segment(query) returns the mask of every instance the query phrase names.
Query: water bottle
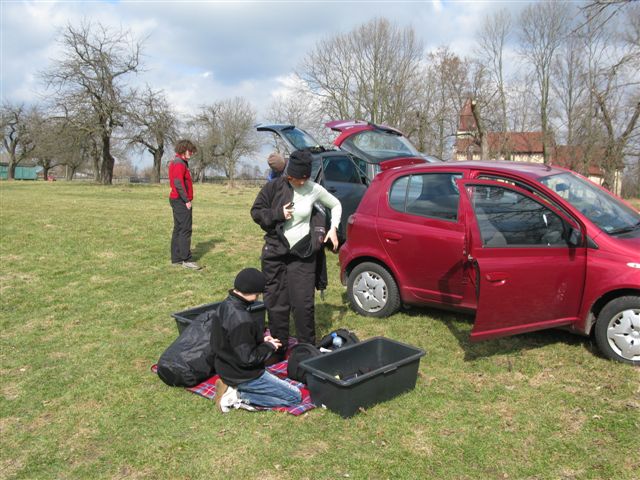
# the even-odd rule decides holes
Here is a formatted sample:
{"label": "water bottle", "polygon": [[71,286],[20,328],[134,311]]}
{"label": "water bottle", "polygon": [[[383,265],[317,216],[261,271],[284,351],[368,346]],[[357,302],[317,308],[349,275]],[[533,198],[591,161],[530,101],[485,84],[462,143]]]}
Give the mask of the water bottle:
{"label": "water bottle", "polygon": [[332,344],[335,349],[342,347],[343,343],[343,339],[335,332],[331,333],[332,340]]}

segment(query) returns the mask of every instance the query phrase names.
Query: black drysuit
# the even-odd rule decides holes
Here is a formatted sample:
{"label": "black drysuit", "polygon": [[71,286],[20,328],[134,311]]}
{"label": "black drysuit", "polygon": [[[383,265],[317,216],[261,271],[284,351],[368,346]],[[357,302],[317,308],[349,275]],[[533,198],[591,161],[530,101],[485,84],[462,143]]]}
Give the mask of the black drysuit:
{"label": "black drysuit", "polygon": [[[265,242],[261,256],[263,272],[267,280],[264,299],[267,309],[271,335],[281,341],[282,345],[281,355],[287,348],[289,336],[289,315],[293,313],[297,339],[301,342],[315,344],[315,292],[316,286],[320,289],[326,288],[326,261],[323,248],[307,256],[291,253],[289,244],[284,234],[284,225],[285,221],[283,206],[292,202],[294,190],[284,175],[264,185],[251,208],[251,217],[265,232],[264,238]],[[315,213],[315,208],[310,222],[319,221],[326,222],[325,217]]]}

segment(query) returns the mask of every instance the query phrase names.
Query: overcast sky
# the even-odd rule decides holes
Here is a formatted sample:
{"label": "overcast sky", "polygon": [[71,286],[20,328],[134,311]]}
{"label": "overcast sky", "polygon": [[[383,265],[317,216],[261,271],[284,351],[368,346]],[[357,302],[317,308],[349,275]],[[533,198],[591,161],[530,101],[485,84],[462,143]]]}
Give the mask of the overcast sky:
{"label": "overcast sky", "polygon": [[258,112],[258,120],[263,119],[273,96],[285,86],[305,55],[321,39],[346,32],[376,17],[384,17],[400,26],[413,26],[429,51],[448,44],[459,55],[472,54],[476,29],[486,15],[506,7],[516,15],[528,2],[518,1],[357,1],[353,0],[297,1],[94,1],[25,1],[1,0],[1,101],[36,102],[44,90],[37,74],[48,67],[59,51],[58,39],[61,29],[68,23],[76,25],[87,19],[120,29],[131,30],[137,38],[144,38],[144,70],[135,81],[164,91],[175,108],[184,114],[194,113],[201,105],[236,96],[246,97]]}

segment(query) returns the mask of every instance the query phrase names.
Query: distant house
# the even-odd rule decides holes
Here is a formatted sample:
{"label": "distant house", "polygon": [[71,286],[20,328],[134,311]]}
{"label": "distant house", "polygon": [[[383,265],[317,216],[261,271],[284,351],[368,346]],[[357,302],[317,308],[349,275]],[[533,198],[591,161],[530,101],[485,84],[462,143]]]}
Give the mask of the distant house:
{"label": "distant house", "polygon": [[[505,160],[540,163],[544,162],[542,131],[533,131],[529,132],[487,132],[488,157],[483,160]],[[585,162],[587,155],[581,146],[556,145],[552,138],[551,153],[551,164],[571,169],[583,173],[596,184],[604,186],[616,194],[620,194],[622,166],[614,175],[614,185],[603,185],[605,177],[604,170],[591,162]],[[479,139],[477,135],[477,126],[471,108],[470,98],[465,104],[460,114],[454,158],[460,160],[481,160],[481,148]],[[593,151],[589,157],[594,158]]]}
{"label": "distant house", "polygon": [[[34,163],[29,163],[23,162],[16,167],[14,179],[19,180],[35,180],[38,178],[38,174],[42,169],[42,167],[37,165]],[[5,162],[0,162],[0,180],[7,180],[9,171],[9,163]]]}

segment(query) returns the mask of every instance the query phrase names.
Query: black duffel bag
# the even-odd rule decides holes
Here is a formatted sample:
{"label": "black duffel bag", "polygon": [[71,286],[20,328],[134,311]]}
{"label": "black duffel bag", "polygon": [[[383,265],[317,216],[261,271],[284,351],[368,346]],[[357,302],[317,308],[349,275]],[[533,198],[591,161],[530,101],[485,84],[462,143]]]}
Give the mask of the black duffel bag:
{"label": "black duffel bag", "polygon": [[217,314],[216,310],[200,314],[184,329],[180,335],[165,351],[158,360],[157,367],[157,373],[163,382],[170,386],[192,387],[198,384],[214,375],[214,361],[210,342],[212,321]]}
{"label": "black duffel bag", "polygon": [[288,358],[287,373],[287,377],[289,378],[306,384],[306,371],[299,366],[301,362],[309,358],[313,358],[322,354],[319,349],[313,345],[308,343],[298,343],[292,347]]}

